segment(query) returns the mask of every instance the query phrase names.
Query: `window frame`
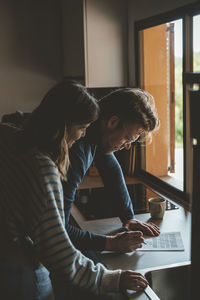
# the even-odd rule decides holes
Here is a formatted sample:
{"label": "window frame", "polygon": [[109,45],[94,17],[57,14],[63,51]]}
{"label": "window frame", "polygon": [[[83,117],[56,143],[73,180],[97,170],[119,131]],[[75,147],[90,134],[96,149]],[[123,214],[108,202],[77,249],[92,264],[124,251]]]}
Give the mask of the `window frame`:
{"label": "window frame", "polygon": [[[183,79],[183,141],[184,157],[183,162],[184,166],[183,185],[183,191],[177,188],[142,169],[145,165],[144,157],[145,151],[145,147],[137,146],[137,155],[138,159],[135,165],[135,176],[156,191],[180,204],[190,210],[190,200],[192,196],[192,176],[189,175],[192,174],[192,141],[190,135],[189,120],[189,88],[192,86],[188,86]],[[135,50],[136,82],[136,86],[140,86],[140,80],[144,74],[141,74],[139,59],[140,43],[140,35],[142,30],[165,23],[168,23],[175,20],[182,19],[183,29],[183,75],[187,72],[193,72],[193,30],[192,21],[194,16],[200,14],[200,2],[195,2],[195,3],[184,6],[165,13],[164,13],[148,18],[135,22]]]}

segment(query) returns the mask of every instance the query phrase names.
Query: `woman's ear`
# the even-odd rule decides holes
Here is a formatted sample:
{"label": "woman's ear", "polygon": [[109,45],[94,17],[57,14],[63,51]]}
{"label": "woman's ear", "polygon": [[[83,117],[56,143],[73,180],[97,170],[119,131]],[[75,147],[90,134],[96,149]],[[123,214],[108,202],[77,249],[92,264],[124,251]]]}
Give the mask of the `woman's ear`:
{"label": "woman's ear", "polygon": [[107,128],[112,130],[117,128],[118,125],[120,121],[118,116],[115,115],[111,117],[107,120]]}

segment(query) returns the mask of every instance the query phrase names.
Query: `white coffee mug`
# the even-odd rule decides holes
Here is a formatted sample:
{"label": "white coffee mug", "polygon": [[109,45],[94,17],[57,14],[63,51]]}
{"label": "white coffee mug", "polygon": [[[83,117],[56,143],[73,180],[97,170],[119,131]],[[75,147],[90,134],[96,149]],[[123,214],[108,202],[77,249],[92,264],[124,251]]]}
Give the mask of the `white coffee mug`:
{"label": "white coffee mug", "polygon": [[149,203],[149,210],[152,218],[155,219],[162,219],[164,215],[166,208],[166,200],[162,198],[157,197],[159,198],[157,198],[153,197],[148,199]]}

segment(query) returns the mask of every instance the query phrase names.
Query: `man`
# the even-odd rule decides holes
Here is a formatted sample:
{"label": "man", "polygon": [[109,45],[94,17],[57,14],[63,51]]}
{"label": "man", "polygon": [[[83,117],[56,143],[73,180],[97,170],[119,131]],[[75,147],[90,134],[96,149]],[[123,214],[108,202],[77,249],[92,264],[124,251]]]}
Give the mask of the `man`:
{"label": "man", "polygon": [[[68,174],[67,182],[63,182],[65,205],[65,214],[66,228],[71,240],[78,249],[83,250],[94,250],[99,251],[104,250],[120,252],[130,252],[142,246],[143,238],[143,233],[151,236],[155,236],[159,235],[159,229],[154,223],[143,223],[135,219],[132,203],[126,186],[121,168],[113,152],[123,149],[130,150],[131,144],[139,139],[151,137],[151,133],[159,127],[159,121],[155,111],[153,97],[145,91],[134,88],[122,88],[114,91],[102,98],[99,103],[100,109],[100,118],[88,128],[86,136],[76,142],[70,150],[70,167]],[[76,190],[93,161],[94,161],[97,168],[106,188],[115,201],[115,208],[124,226],[130,231],[117,234],[113,236],[98,235],[83,231],[69,224],[70,209],[75,198]]]}

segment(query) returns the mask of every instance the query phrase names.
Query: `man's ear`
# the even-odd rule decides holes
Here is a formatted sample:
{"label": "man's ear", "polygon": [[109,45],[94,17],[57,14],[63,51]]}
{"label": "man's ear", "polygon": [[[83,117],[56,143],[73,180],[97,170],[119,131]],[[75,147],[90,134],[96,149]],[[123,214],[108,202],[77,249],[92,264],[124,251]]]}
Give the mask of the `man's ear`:
{"label": "man's ear", "polygon": [[118,116],[115,115],[111,117],[107,120],[107,128],[112,130],[117,128],[118,125],[120,121]]}

